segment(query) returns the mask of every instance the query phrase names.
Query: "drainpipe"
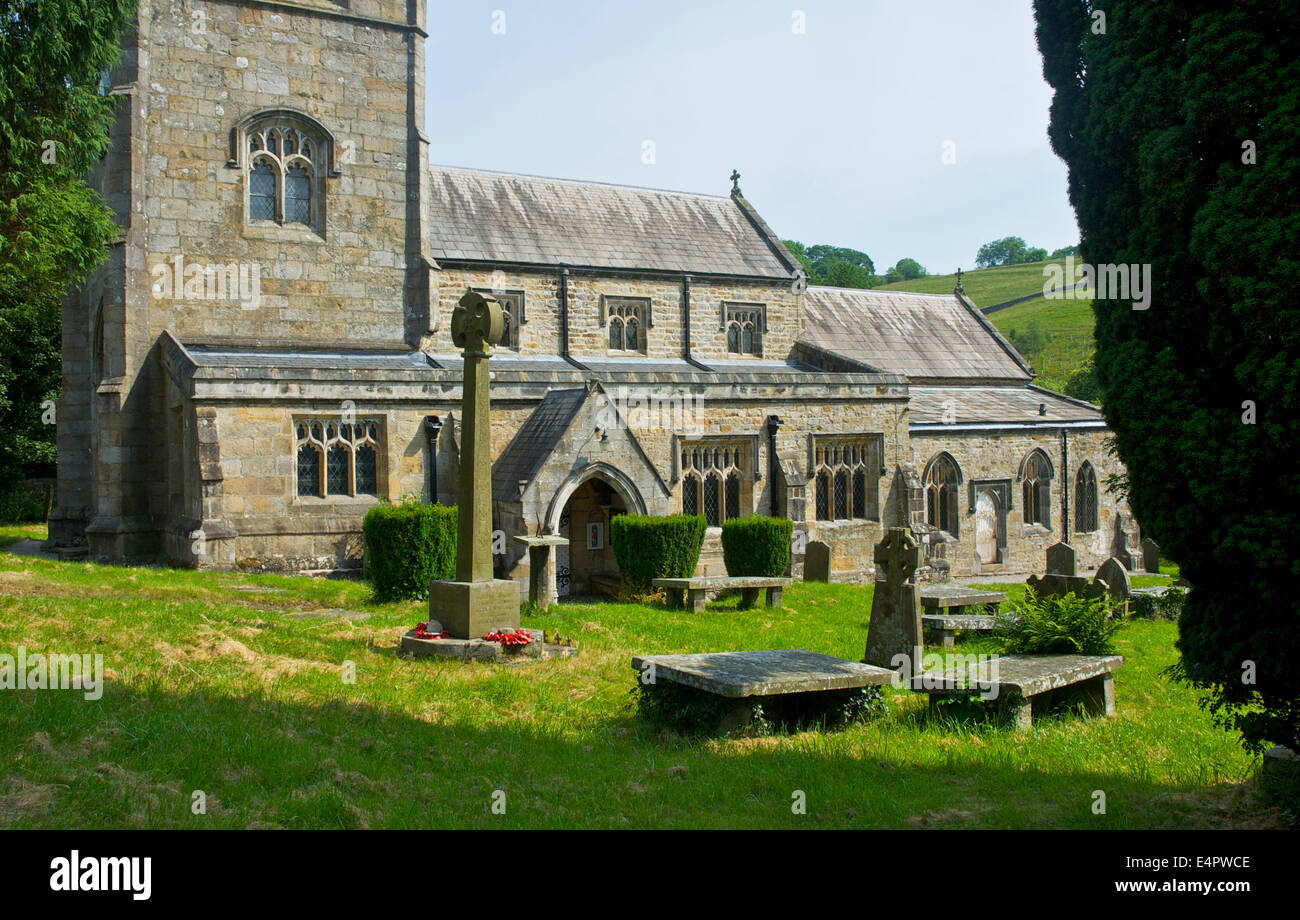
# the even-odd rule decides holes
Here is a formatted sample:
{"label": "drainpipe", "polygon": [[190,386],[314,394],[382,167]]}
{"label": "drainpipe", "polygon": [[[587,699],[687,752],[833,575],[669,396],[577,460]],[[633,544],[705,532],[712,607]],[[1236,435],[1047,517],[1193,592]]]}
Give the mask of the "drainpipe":
{"label": "drainpipe", "polygon": [[571,365],[582,370],[588,370],[585,366],[571,357],[569,353],[568,293],[569,269],[566,267],[561,269],[558,284],[557,297],[559,305],[560,333],[560,353],[562,358]]}
{"label": "drainpipe", "polygon": [[783,422],[778,416],[774,414],[768,416],[766,422],[766,428],[768,436],[769,472],[770,516],[779,517],[779,505],[776,486],[777,454],[777,433]]}
{"label": "drainpipe", "polygon": [[1069,502],[1070,480],[1069,476],[1067,431],[1063,428],[1060,432],[1061,458],[1062,468],[1062,497],[1061,501],[1062,511],[1062,543],[1070,543],[1069,514],[1070,507]]}
{"label": "drainpipe", "polygon": [[437,441],[443,424],[439,416],[434,415],[426,417],[424,422],[429,451],[430,487],[430,504],[438,504],[437,469]]}
{"label": "drainpipe", "polygon": [[687,363],[700,370],[711,371],[711,369],[693,358],[691,340],[691,315],[690,302],[691,278],[690,274],[684,274],[682,285],[683,316],[684,334],[684,358]]}
{"label": "drainpipe", "polygon": [[568,276],[570,271],[566,268],[562,268],[558,282],[558,295],[560,318],[560,342],[561,356],[567,360],[569,356],[568,337]]}

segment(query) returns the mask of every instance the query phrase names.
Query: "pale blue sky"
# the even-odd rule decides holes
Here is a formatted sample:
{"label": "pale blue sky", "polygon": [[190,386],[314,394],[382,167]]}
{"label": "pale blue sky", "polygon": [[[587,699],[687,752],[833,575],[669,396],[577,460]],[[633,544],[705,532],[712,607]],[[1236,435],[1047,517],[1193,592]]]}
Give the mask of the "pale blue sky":
{"label": "pale blue sky", "polygon": [[[782,238],[852,247],[869,253],[880,273],[901,257],[914,257],[935,274],[971,267],[980,244],[1010,234],[1050,250],[1077,242],[1078,232],[1068,200],[1065,169],[1045,138],[1051,93],[1042,78],[1029,0],[968,0],[675,2],[547,0],[430,1],[427,123],[433,163],[726,195],[732,168],[740,169],[744,194]],[[956,164],[942,163],[944,141],[955,142]],[[654,164],[643,163],[643,142],[654,141]],[[792,30],[796,9],[805,13],[805,34]]]}

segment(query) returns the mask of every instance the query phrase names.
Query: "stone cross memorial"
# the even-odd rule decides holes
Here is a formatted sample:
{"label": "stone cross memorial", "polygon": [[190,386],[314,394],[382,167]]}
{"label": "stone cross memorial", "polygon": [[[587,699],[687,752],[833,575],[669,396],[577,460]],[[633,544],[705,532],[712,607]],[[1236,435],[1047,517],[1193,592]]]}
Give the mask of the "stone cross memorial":
{"label": "stone cross memorial", "polygon": [[884,539],[874,547],[874,559],[879,569],[874,588],[864,663],[897,670],[900,666],[896,656],[902,655],[912,662],[912,673],[916,673],[920,662],[913,656],[919,656],[923,648],[921,597],[914,575],[922,563],[922,548],[904,528],[890,528]]}
{"label": "stone cross memorial", "polygon": [[455,581],[432,581],[430,587],[430,618],[442,624],[454,639],[478,639],[494,629],[519,627],[520,590],[513,580],[494,579],[491,539],[491,432],[489,386],[489,343],[499,341],[503,327],[502,311],[497,300],[472,291],[460,299],[451,319],[452,342],[463,351],[464,363],[456,577]]}

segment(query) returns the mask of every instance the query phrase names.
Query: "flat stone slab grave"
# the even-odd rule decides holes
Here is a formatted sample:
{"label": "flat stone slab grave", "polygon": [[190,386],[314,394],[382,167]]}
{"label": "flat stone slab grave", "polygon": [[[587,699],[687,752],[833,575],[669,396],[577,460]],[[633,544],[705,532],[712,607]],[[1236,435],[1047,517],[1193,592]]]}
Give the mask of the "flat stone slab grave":
{"label": "flat stone slab grave", "polygon": [[912,677],[912,690],[929,694],[931,706],[946,697],[978,695],[996,701],[999,713],[1020,730],[1031,727],[1034,702],[1045,703],[1047,694],[1074,684],[1083,684],[1087,708],[1095,715],[1109,716],[1115,713],[1113,672],[1123,666],[1123,656],[1045,655],[1040,656],[1014,655],[985,660],[969,667],[939,673],[925,672]]}
{"label": "flat stone slab grave", "polygon": [[414,630],[410,630],[402,636],[400,651],[415,658],[449,658],[467,661],[476,660],[510,663],[557,658],[575,657],[579,651],[575,647],[545,643],[543,630],[527,629],[533,640],[526,645],[512,646],[479,638],[469,639],[448,638],[430,639],[416,639]]}
{"label": "flat stone slab grave", "polygon": [[781,607],[783,600],[783,590],[792,584],[793,579],[788,577],[732,576],[700,576],[685,578],[656,578],[652,580],[652,586],[665,588],[668,592],[669,604],[674,607],[681,606],[681,593],[686,593],[687,607],[693,612],[704,612],[708,594],[728,589],[742,589],[742,610],[755,606],[762,591],[766,590],[766,605],[770,607]]}
{"label": "flat stone slab grave", "polygon": [[826,698],[822,694],[892,684],[897,674],[891,670],[801,649],[777,650],[638,656],[631,660],[631,667],[642,676],[653,665],[653,683],[667,682],[680,684],[735,702],[724,713],[717,727],[723,732],[749,722],[757,705],[768,707],[776,700],[809,704],[810,709]]}
{"label": "flat stone slab grave", "polygon": [[1008,599],[1005,593],[981,590],[977,588],[955,585],[927,585],[920,588],[922,606],[928,613],[935,614],[944,609],[958,608],[955,613],[964,613],[967,607],[992,607],[995,614],[999,605]]}
{"label": "flat stone slab grave", "polygon": [[922,624],[930,639],[946,649],[955,648],[955,635],[958,630],[991,631],[993,627],[993,618],[1007,597],[1005,593],[982,590],[968,586],[942,584],[923,586],[920,590],[923,609]]}
{"label": "flat stone slab grave", "polygon": [[926,614],[921,617],[922,625],[928,636],[946,649],[955,649],[955,636],[958,631],[991,632],[994,627],[994,615],[945,614]]}

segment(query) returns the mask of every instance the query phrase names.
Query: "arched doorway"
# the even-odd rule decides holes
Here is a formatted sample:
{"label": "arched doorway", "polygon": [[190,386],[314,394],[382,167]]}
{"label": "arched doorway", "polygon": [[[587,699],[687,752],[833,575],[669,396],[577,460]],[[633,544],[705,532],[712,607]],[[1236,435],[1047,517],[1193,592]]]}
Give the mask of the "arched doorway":
{"label": "arched doorway", "polygon": [[590,468],[566,482],[557,492],[548,514],[549,531],[569,538],[568,546],[556,547],[556,592],[561,597],[591,595],[617,596],[621,579],[610,541],[609,527],[612,517],[622,513],[645,514],[645,505],[634,485],[618,471],[602,464],[599,468]]}

